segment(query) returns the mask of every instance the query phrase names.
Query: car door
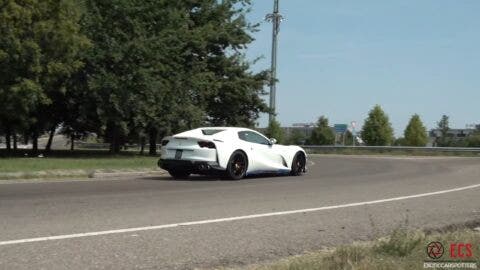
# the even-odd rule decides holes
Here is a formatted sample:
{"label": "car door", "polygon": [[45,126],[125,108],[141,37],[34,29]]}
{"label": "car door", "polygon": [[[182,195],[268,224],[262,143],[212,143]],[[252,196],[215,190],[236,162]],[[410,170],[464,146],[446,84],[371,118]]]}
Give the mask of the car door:
{"label": "car door", "polygon": [[267,138],[260,134],[256,132],[252,131],[239,131],[239,138],[247,143],[248,147],[249,155],[249,172],[253,173],[258,172],[272,172],[280,170],[285,169],[285,165],[282,156],[276,151],[274,151],[272,146],[270,142]]}

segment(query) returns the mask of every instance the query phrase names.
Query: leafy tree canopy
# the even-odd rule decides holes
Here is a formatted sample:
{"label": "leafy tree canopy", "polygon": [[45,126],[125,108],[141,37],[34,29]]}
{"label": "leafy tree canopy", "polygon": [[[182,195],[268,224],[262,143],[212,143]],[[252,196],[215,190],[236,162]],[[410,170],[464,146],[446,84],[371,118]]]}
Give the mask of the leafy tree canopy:
{"label": "leafy tree canopy", "polygon": [[367,118],[364,123],[361,133],[362,140],[368,145],[375,146],[382,146],[391,145],[393,141],[393,129],[387,115],[379,105],[376,105],[369,113]]}
{"label": "leafy tree canopy", "polygon": [[439,122],[437,122],[437,127],[440,131],[440,136],[436,141],[437,146],[443,147],[450,146],[451,146],[453,142],[452,141],[450,137],[448,135],[448,131],[450,130],[449,121],[449,116],[443,114]]}
{"label": "leafy tree canopy", "polygon": [[26,1],[6,0],[1,3],[0,18],[0,102],[4,105],[0,112],[1,122],[9,129],[28,129],[32,131],[35,149],[37,136],[49,123],[60,120],[63,113],[59,109],[64,102],[65,86],[72,74],[83,67],[83,62],[79,60],[78,53],[89,46],[89,40],[81,33],[79,23],[80,13],[75,0],[32,0]]}
{"label": "leafy tree canopy", "polygon": [[327,119],[325,116],[321,116],[318,120],[317,122],[317,126],[315,128],[312,132],[309,142],[314,145],[333,145],[335,142],[335,135],[331,128],[329,125],[328,117]]}
{"label": "leafy tree canopy", "polygon": [[428,142],[428,137],[426,128],[421,120],[419,114],[414,114],[416,115],[413,115],[408,124],[404,132],[404,136],[406,145],[409,146],[425,146]]}

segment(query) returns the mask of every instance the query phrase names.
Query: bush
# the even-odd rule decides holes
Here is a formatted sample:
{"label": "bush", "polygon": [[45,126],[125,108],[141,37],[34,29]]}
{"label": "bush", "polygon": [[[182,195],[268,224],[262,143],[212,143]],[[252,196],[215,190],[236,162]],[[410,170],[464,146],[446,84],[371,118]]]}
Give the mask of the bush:
{"label": "bush", "polygon": [[387,240],[381,241],[374,248],[375,252],[392,256],[404,257],[412,254],[415,249],[420,245],[425,237],[423,233],[415,232],[410,232],[406,230],[402,229],[396,229]]}
{"label": "bush", "polygon": [[469,136],[466,140],[466,146],[469,147],[480,147],[480,134],[473,134],[475,135]]}

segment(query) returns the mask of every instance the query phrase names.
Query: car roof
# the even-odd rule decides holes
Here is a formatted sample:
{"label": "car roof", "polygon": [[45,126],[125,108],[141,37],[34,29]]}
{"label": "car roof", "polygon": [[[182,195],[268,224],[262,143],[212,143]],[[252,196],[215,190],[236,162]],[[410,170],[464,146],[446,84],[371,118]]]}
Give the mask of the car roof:
{"label": "car roof", "polygon": [[[204,130],[221,130],[221,132],[217,132],[207,136],[211,138],[224,139],[229,137],[233,135],[231,134],[243,131],[249,131],[261,134],[261,133],[252,129],[245,128],[241,127],[199,127],[201,128],[197,128],[179,133],[171,136],[176,137],[191,137],[204,138],[205,134],[201,131]],[[264,137],[266,136],[262,134]]]}
{"label": "car roof", "polygon": [[254,131],[254,130],[248,128],[238,127],[201,127],[197,129],[209,129],[207,130],[216,129],[221,129],[235,131],[241,131],[245,130]]}

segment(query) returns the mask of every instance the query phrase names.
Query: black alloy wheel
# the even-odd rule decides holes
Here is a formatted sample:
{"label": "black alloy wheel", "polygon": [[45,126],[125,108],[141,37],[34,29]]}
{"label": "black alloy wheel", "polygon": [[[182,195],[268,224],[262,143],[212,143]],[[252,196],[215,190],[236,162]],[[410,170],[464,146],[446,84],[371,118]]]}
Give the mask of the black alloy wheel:
{"label": "black alloy wheel", "polygon": [[294,176],[298,176],[304,173],[305,172],[306,160],[305,154],[301,152],[298,152],[295,156],[292,163],[291,173],[290,174]]}
{"label": "black alloy wheel", "polygon": [[237,180],[241,179],[245,176],[247,169],[248,163],[246,155],[243,152],[239,151],[235,151],[230,158],[227,167],[226,174],[227,172],[227,177],[233,180]]}

